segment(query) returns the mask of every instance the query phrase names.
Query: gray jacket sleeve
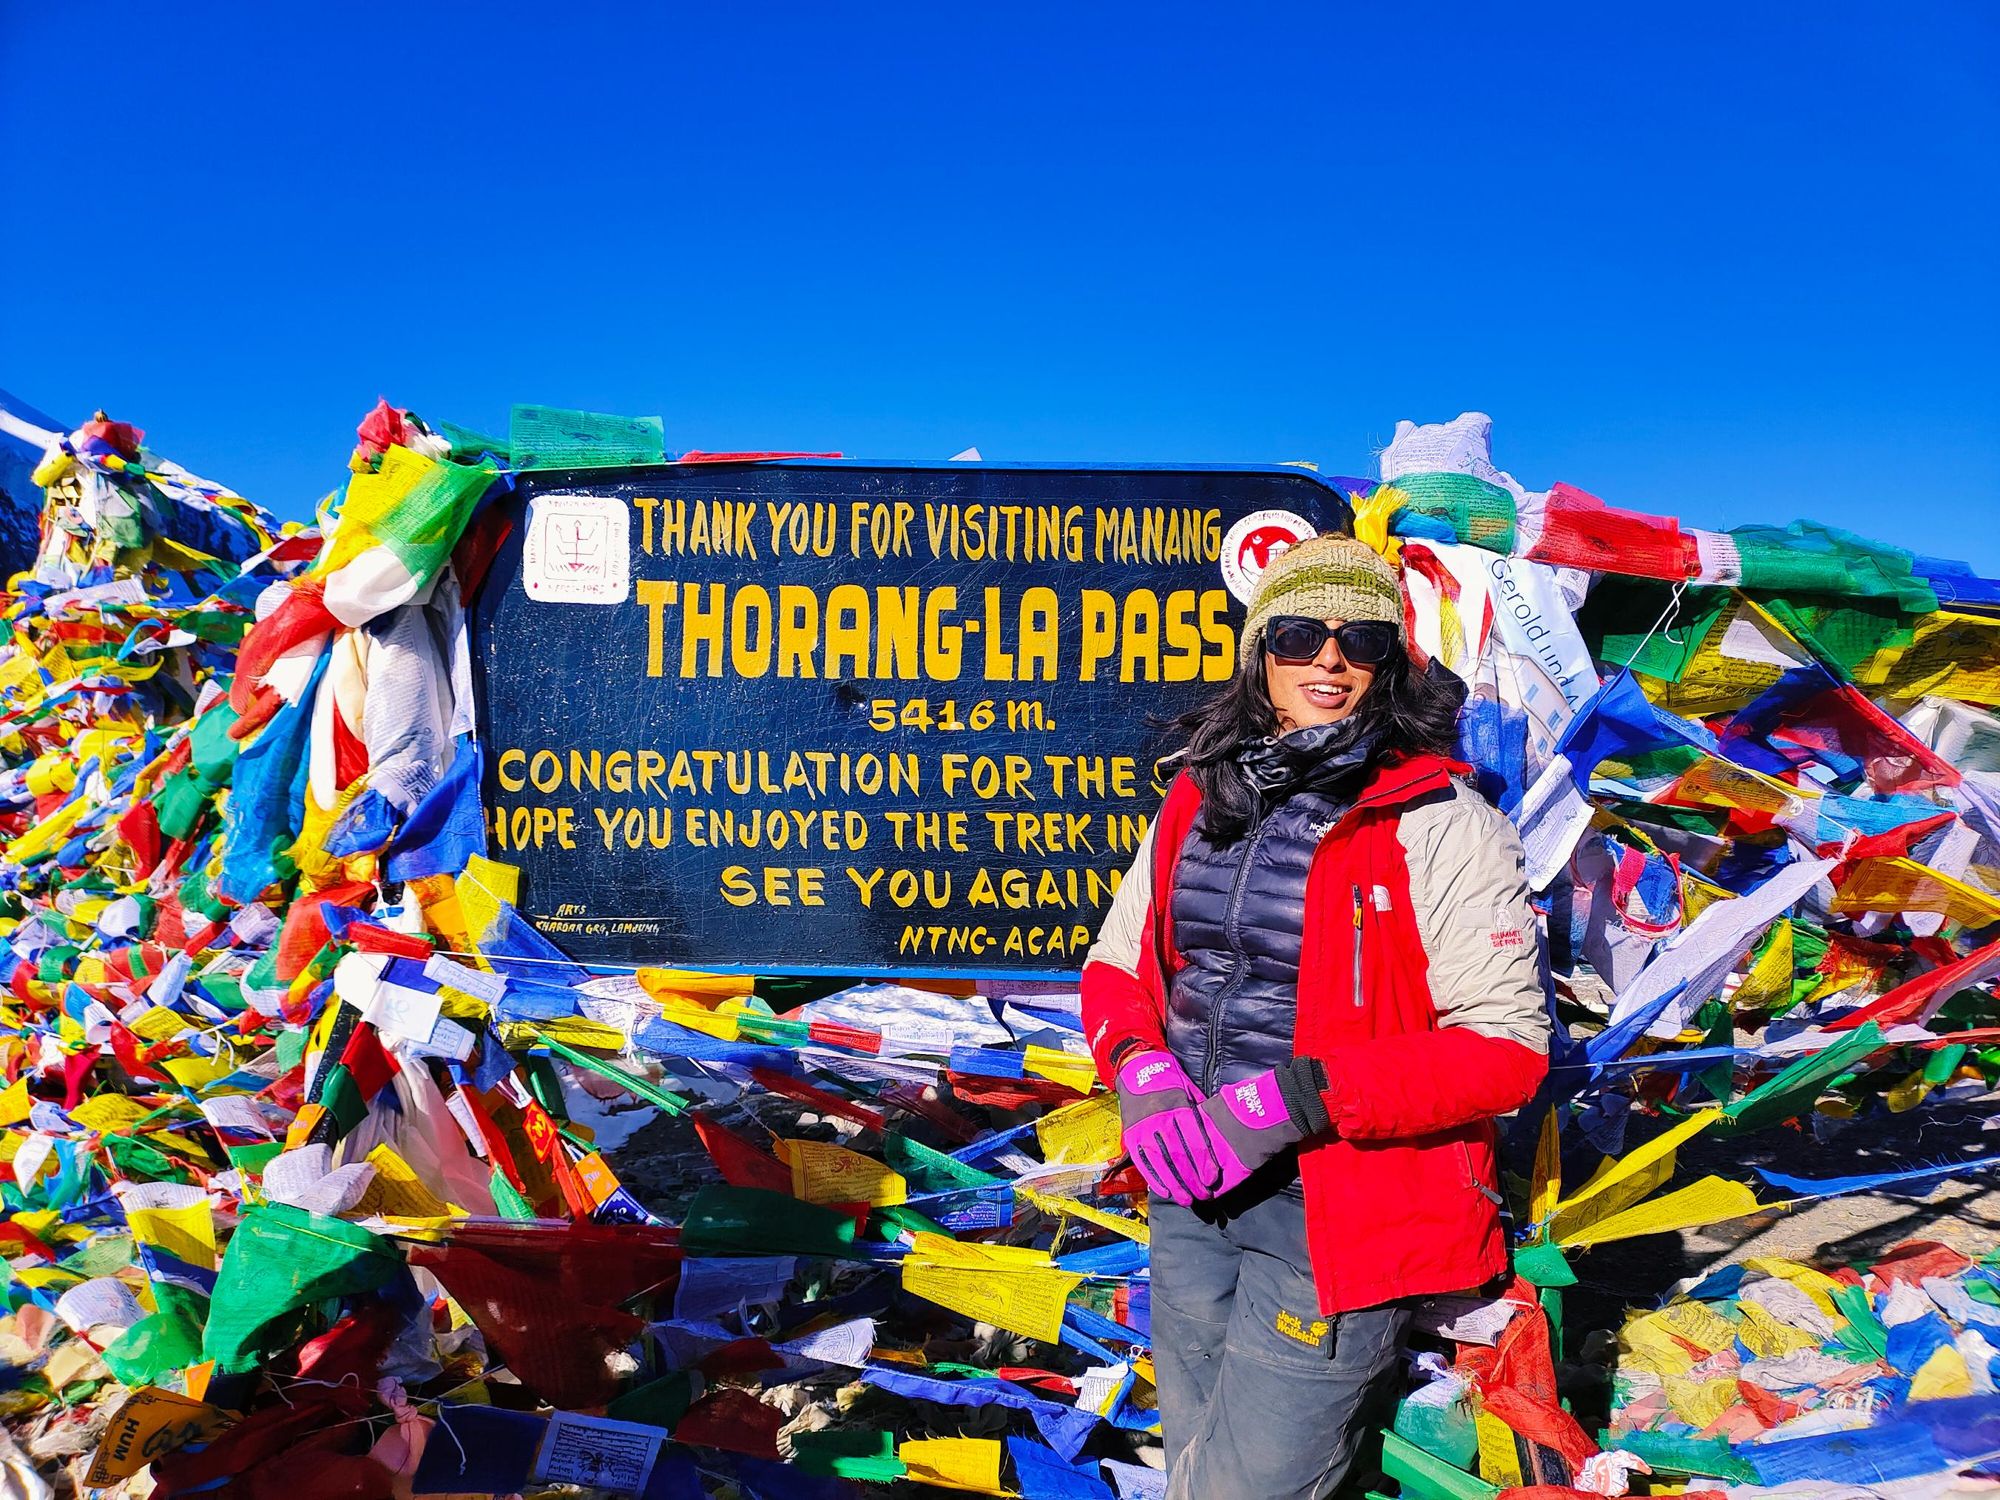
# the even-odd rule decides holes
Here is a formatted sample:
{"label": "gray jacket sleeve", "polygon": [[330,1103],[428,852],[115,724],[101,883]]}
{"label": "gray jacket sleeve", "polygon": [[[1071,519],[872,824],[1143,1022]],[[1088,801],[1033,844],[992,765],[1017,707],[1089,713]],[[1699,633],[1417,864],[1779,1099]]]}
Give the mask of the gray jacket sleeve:
{"label": "gray jacket sleeve", "polygon": [[1550,1027],[1540,975],[1538,920],[1530,904],[1521,843],[1510,821],[1469,788],[1454,781],[1451,792],[1405,809],[1399,825],[1407,859],[1414,914],[1429,964],[1429,983],[1441,1026],[1463,1026],[1485,1036],[1514,1041],[1545,1055],[1550,1046]]}
{"label": "gray jacket sleeve", "polygon": [[1095,941],[1087,956],[1086,963],[1106,963],[1136,978],[1145,942],[1149,940],[1147,921],[1151,903],[1153,876],[1153,847],[1157,818],[1150,822],[1132,862],[1123,877]]}

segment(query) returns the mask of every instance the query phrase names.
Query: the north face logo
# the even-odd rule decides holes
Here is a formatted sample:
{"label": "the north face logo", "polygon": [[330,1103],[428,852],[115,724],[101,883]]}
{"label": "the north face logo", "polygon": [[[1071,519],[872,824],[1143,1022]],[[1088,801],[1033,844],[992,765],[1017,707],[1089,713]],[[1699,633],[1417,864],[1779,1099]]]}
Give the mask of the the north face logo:
{"label": "the north face logo", "polygon": [[1168,1065],[1164,1062],[1157,1062],[1142,1066],[1134,1076],[1135,1086],[1142,1086],[1149,1083],[1166,1070]]}
{"label": "the north face logo", "polygon": [[1254,1080],[1240,1085],[1234,1090],[1237,1101],[1251,1114],[1261,1119],[1267,1114]]}

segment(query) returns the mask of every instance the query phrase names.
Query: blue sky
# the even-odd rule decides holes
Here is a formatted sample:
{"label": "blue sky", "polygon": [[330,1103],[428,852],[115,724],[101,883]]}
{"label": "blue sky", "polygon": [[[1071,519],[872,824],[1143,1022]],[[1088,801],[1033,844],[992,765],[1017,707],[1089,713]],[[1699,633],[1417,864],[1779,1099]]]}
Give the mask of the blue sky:
{"label": "blue sky", "polygon": [[9,6],[0,21],[0,134],[8,153],[0,386],[71,420],[100,405],[145,427],[155,448],[292,516],[340,481],[354,426],[379,393],[425,414],[502,432],[514,401],[664,416],[670,448],[830,448],[865,457],[943,457],[974,443],[991,459],[1314,461],[1363,474],[1399,419],[1492,413],[1499,463],[1536,488],[1561,478],[1612,501],[1712,525],[1811,516],[2000,572],[2000,296],[1992,270],[2000,109],[2000,9],[1959,5],[984,7],[433,6]]}

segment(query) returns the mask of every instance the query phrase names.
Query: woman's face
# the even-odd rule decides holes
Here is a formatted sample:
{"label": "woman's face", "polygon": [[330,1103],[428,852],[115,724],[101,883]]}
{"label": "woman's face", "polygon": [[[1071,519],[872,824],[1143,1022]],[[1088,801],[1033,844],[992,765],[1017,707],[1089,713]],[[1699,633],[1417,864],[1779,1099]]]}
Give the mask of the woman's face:
{"label": "woman's face", "polygon": [[[1339,721],[1351,715],[1373,683],[1376,668],[1351,662],[1343,654],[1337,638],[1330,634],[1316,657],[1304,662],[1284,660],[1265,651],[1266,687],[1282,735]],[[1338,627],[1344,621],[1329,618],[1328,627]]]}

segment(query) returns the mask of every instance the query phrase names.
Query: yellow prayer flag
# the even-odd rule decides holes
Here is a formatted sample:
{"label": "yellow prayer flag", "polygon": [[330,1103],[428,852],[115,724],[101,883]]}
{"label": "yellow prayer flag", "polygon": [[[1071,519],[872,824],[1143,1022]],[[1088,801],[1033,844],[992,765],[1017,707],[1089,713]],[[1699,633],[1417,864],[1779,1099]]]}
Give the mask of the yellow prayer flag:
{"label": "yellow prayer flag", "polygon": [[1674,802],[1730,808],[1771,816],[1794,815],[1819,798],[1817,792],[1803,789],[1712,754],[1706,754],[1680,776],[1672,791]]}
{"label": "yellow prayer flag", "polygon": [[518,896],[520,873],[517,867],[476,855],[468,858],[465,869],[456,879],[453,887],[469,938],[476,947],[497,919],[502,903],[513,904]]}
{"label": "yellow prayer flag", "polygon": [[622,1052],[630,1039],[616,1027],[581,1016],[570,1016],[531,1022],[505,1022],[496,1028],[503,1044],[508,1050],[524,1050],[543,1038],[549,1038],[572,1047],[605,1051]]}
{"label": "yellow prayer flag", "polygon": [[236,1071],[235,1062],[224,1053],[215,1057],[191,1056],[164,1060],[158,1065],[179,1083],[190,1090],[203,1091],[218,1080]]}
{"label": "yellow prayer flag", "polygon": [[[925,1257],[925,1242],[936,1243],[941,1237],[920,1233],[911,1255],[902,1264],[903,1289],[974,1319],[1048,1342],[1058,1342],[1068,1296],[1084,1278],[1040,1265],[1024,1265],[1020,1258],[991,1253],[1013,1247],[956,1244],[947,1261]],[[1040,1252],[1029,1251],[1037,1260],[1046,1261]]]}
{"label": "yellow prayer flag", "polygon": [[439,462],[399,444],[389,447],[373,470],[352,473],[348,482],[338,529],[331,534],[330,541],[310,570],[313,578],[324,579],[383,541],[378,529]]}
{"label": "yellow prayer flag", "polygon": [[94,811],[97,805],[85,798],[67,804],[46,820],[37,824],[12,842],[8,852],[10,862],[21,865],[31,863],[68,841],[75,825],[88,812]]}
{"label": "yellow prayer flag", "polygon": [[108,1380],[110,1372],[92,1346],[80,1340],[73,1340],[59,1346],[49,1357],[41,1372],[53,1389],[60,1393],[71,1385],[87,1380]]}
{"label": "yellow prayer flag", "polygon": [[1379,485],[1371,494],[1356,497],[1353,504],[1353,535],[1393,563],[1400,548],[1400,538],[1392,538],[1388,529],[1392,518],[1407,503],[1408,495],[1395,485]]}
{"label": "yellow prayer flag", "polygon": [[1068,1165],[1108,1163],[1122,1154],[1120,1115],[1116,1094],[1106,1093],[1063,1106],[1036,1121],[1036,1133],[1046,1163]]}
{"label": "yellow prayer flag", "polygon": [[40,1290],[46,1289],[62,1291],[81,1284],[86,1278],[81,1273],[52,1265],[16,1266],[12,1272],[13,1277],[33,1289]]}
{"label": "yellow prayer flag", "polygon": [[85,1479],[86,1486],[96,1488],[111,1486],[136,1474],[152,1460],[194,1442],[208,1442],[232,1423],[226,1413],[197,1399],[149,1386],[131,1392],[112,1416],[97,1447]]}
{"label": "yellow prayer flag", "polygon": [[[1582,1211],[1592,1200],[1646,1173],[1640,1180],[1656,1185],[1665,1180],[1659,1169],[1663,1162],[1670,1174],[1672,1156],[1678,1146],[1720,1118],[1720,1110],[1708,1109],[1693,1113],[1657,1137],[1615,1161],[1606,1161],[1579,1190],[1556,1206],[1556,1219],[1550,1230],[1550,1237],[1560,1243],[1570,1243],[1569,1236],[1605,1213],[1601,1206],[1588,1213]],[[1633,1201],[1628,1192],[1624,1203]]]}
{"label": "yellow prayer flag", "polygon": [[677,998],[662,999],[662,1019],[720,1040],[731,1041],[738,1039],[741,1026],[735,1014],[710,1010],[695,1002]]}
{"label": "yellow prayer flag", "polygon": [[1841,914],[1868,911],[1906,912],[1917,911],[1941,914],[1950,921],[1969,927],[1985,926],[2000,919],[2000,898],[1917,860],[1896,856],[1855,860],[1835,894],[1833,910]]}
{"label": "yellow prayer flag", "polygon": [[853,1203],[888,1206],[904,1203],[908,1197],[905,1178],[878,1160],[837,1145],[793,1138],[782,1143],[791,1168],[793,1195],[814,1204]]}
{"label": "yellow prayer flag", "polygon": [[1545,1115],[1539,1135],[1531,1182],[1529,1220],[1532,1226],[1542,1226],[1552,1213],[1561,1196],[1560,1121],[1557,1107],[1551,1106]]}
{"label": "yellow prayer flag", "polygon": [[126,1216],[135,1241],[156,1247],[188,1264],[204,1270],[214,1270],[217,1264],[217,1245],[211,1205],[204,1197],[198,1202],[178,1207],[126,1207]]}
{"label": "yellow prayer flag", "polygon": [[0,1093],[0,1127],[12,1126],[27,1120],[31,1112],[33,1101],[29,1093],[27,1078],[25,1074]]}
{"label": "yellow prayer flag", "polygon": [[101,1135],[119,1133],[127,1130],[151,1112],[148,1106],[128,1096],[114,1093],[100,1093],[90,1097],[68,1112],[72,1120],[87,1130]]}
{"label": "yellow prayer flag", "polygon": [[998,1440],[965,1438],[908,1439],[898,1445],[897,1458],[906,1466],[910,1480],[943,1488],[992,1495],[1008,1495],[1000,1480],[1002,1445]]}
{"label": "yellow prayer flag", "polygon": [[1511,1428],[1498,1418],[1482,1409],[1475,1413],[1475,1428],[1478,1446],[1478,1471],[1480,1479],[1504,1489],[1519,1486],[1523,1481],[1515,1438]]}
{"label": "yellow prayer flag", "polygon": [[1793,931],[1790,919],[1782,919],[1775,927],[1773,936],[1753,963],[1731,997],[1734,1010],[1741,1013],[1766,1010],[1790,1000],[1794,964]]}
{"label": "yellow prayer flag", "polygon": [[1888,1090],[1883,1097],[1891,1113],[1904,1113],[1916,1108],[1922,1103],[1934,1086],[1926,1078],[1923,1069],[1917,1069]]}
{"label": "yellow prayer flag", "polygon": [[1947,1344],[1935,1349],[1913,1376],[1908,1398],[1911,1402],[1971,1395],[1974,1389],[1966,1360],[1954,1346]]}
{"label": "yellow prayer flag", "polygon": [[1088,1093],[1096,1079],[1095,1063],[1091,1057],[1030,1043],[1022,1049],[1023,1068],[1027,1072],[1050,1080],[1079,1093]]}
{"label": "yellow prayer flag", "polygon": [[1834,1295],[1841,1285],[1816,1268],[1778,1256],[1759,1256],[1746,1260],[1745,1268],[1756,1273],[1785,1280],[1807,1294],[1822,1311],[1830,1315],[1842,1316]]}
{"label": "yellow prayer flag", "polygon": [[1736,1303],[1742,1319],[1737,1335],[1756,1358],[1781,1358],[1791,1353],[1820,1347],[1821,1339],[1812,1333],[1784,1322],[1760,1304],[1746,1299]]}
{"label": "yellow prayer flag", "polygon": [[[1636,1204],[1664,1186],[1674,1172],[1675,1156],[1670,1152],[1626,1172],[1623,1162],[1604,1159],[1579,1192],[1578,1201],[1560,1206],[1544,1230],[1544,1237],[1562,1245],[1589,1227]],[[1619,1179],[1604,1187],[1599,1180],[1615,1174]]]}
{"label": "yellow prayer flag", "polygon": [[151,1134],[148,1139],[156,1148],[204,1166],[215,1166],[216,1161],[205,1148],[195,1141],[174,1131],[168,1130]]}
{"label": "yellow prayer flag", "polygon": [[655,999],[677,998],[717,1000],[746,997],[754,993],[754,978],[747,976],[721,975],[676,969],[642,968],[635,974],[642,987]]}
{"label": "yellow prayer flag", "polygon": [[412,1219],[440,1219],[453,1213],[453,1207],[437,1196],[401,1155],[384,1141],[369,1152],[365,1160],[375,1168],[375,1177],[354,1210],[361,1214],[379,1214]]}
{"label": "yellow prayer flag", "polygon": [[1680,1299],[1670,1303],[1657,1314],[1658,1324],[1669,1332],[1711,1353],[1733,1346],[1737,1333],[1737,1325],[1704,1303],[1690,1299]]}
{"label": "yellow prayer flag", "polygon": [[1681,1189],[1610,1216],[1565,1239],[1563,1245],[1581,1247],[1637,1236],[1705,1225],[1780,1206],[1760,1204],[1748,1186],[1711,1175]]}
{"label": "yellow prayer flag", "polygon": [[185,1015],[165,1007],[153,1006],[129,1023],[129,1029],[145,1040],[155,1042],[167,1040],[193,1028],[193,1022]]}
{"label": "yellow prayer flag", "polygon": [[956,1240],[948,1236],[920,1230],[914,1237],[910,1254],[912,1258],[936,1264],[971,1268],[1016,1270],[1046,1268],[1052,1265],[1052,1258],[1047,1252],[1033,1247],[976,1243]]}
{"label": "yellow prayer flag", "polygon": [[1942,610],[1917,618],[1912,625],[1912,638],[1908,646],[1886,645],[1854,670],[1855,681],[1873,697],[1915,698],[1929,693],[1984,705],[2000,704],[2000,624],[1986,618]]}
{"label": "yellow prayer flag", "polygon": [[1706,1428],[1741,1399],[1734,1376],[1698,1381],[1679,1376],[1667,1376],[1664,1380],[1664,1393],[1669,1404],[1677,1416],[1698,1430]]}
{"label": "yellow prayer flag", "polygon": [[25,650],[17,649],[4,663],[0,663],[0,695],[15,696],[22,687],[39,678],[35,658]]}
{"label": "yellow prayer flag", "polygon": [[438,992],[440,999],[440,1016],[447,1019],[485,1023],[490,1019],[493,1007],[489,1002],[447,985],[441,985]]}
{"label": "yellow prayer flag", "polygon": [[1016,1196],[1023,1198],[1046,1213],[1073,1216],[1142,1244],[1150,1244],[1150,1229],[1145,1221],[1134,1218],[1127,1218],[1058,1194],[1037,1192],[1032,1189],[1016,1187]]}

